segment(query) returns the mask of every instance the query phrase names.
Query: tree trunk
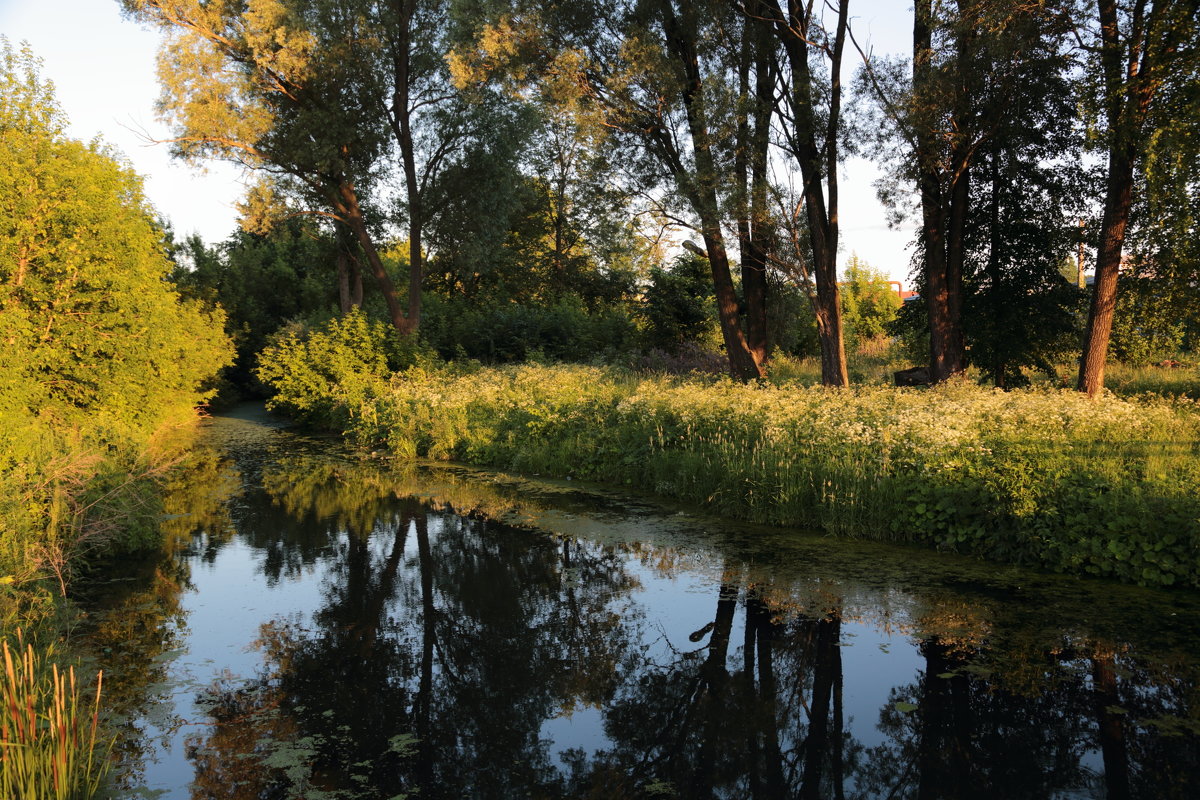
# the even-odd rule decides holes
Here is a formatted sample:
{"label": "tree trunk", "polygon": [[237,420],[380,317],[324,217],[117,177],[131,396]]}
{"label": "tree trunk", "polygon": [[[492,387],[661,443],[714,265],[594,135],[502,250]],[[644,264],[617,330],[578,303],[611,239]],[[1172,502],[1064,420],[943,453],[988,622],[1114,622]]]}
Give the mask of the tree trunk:
{"label": "tree trunk", "polygon": [[399,39],[393,52],[394,84],[391,119],[393,130],[400,146],[408,207],[409,256],[408,306],[407,333],[416,333],[419,327],[421,307],[421,290],[424,269],[423,256],[423,207],[421,186],[416,166],[410,103],[410,61],[412,42],[412,24],[415,8],[414,0],[399,0],[396,5],[399,17]]}
{"label": "tree trunk", "polygon": [[[1155,2],[1140,28],[1132,31],[1137,40],[1122,44],[1116,0],[1097,0],[1102,42],[1101,58],[1110,142],[1108,172],[1093,291],[1076,389],[1093,397],[1103,388],[1105,365],[1115,307],[1119,271],[1132,200],[1134,167],[1137,156],[1137,145],[1155,90],[1152,54],[1156,52],[1153,39],[1163,4]],[[1159,45],[1165,53],[1173,51],[1173,29]],[[1146,4],[1141,0],[1136,10],[1136,17],[1141,17]]]}
{"label": "tree trunk", "polygon": [[[773,78],[770,67],[769,30],[762,21],[748,17],[744,20],[743,51],[739,71],[739,92],[745,102],[739,114],[735,171],[739,182],[737,223],[743,294],[747,321],[747,343],[757,363],[763,364],[767,356],[768,339],[767,322],[767,255],[770,226],[767,217],[767,166],[773,97]],[[750,94],[750,68],[754,71],[754,94]],[[752,106],[750,113],[744,110],[746,103]]]}
{"label": "tree trunk", "polygon": [[1133,180],[1133,160],[1129,152],[1118,152],[1114,149],[1110,156],[1104,211],[1101,226],[1101,239],[1096,263],[1094,284],[1084,342],[1077,389],[1093,397],[1103,388],[1105,367],[1115,308],[1119,270],[1132,198]]}
{"label": "tree trunk", "polygon": [[[816,134],[817,119],[809,58],[808,31],[812,21],[811,8],[798,0],[790,0],[786,17],[777,0],[769,0],[763,11],[772,19],[787,56],[792,76],[792,100],[795,128],[790,138],[800,168],[816,290],[815,312],[821,349],[822,384],[843,387],[849,384],[844,347],[836,263],[838,237],[837,138],[840,110],[840,67],[848,17],[848,0],[839,0],[837,25],[831,63],[830,102],[824,152],[817,147]],[[829,198],[827,206],[823,182],[828,184]]]}
{"label": "tree trunk", "polygon": [[415,332],[403,314],[394,285],[385,269],[363,217],[353,185],[344,180],[337,186],[334,205],[341,219],[353,232],[367,259],[385,301],[392,324],[401,335],[408,335]]}
{"label": "tree trunk", "polygon": [[[951,166],[957,171],[950,183],[949,191],[944,193],[936,133],[926,125],[920,125],[916,135],[916,147],[922,215],[921,238],[924,262],[925,290],[930,330],[930,356],[929,377],[932,382],[942,382],[965,369],[961,320],[963,237],[969,192],[969,175],[966,154],[957,146]],[[932,0],[917,0],[914,10],[914,44],[913,77],[914,91],[919,95],[930,84],[932,64]]]}
{"label": "tree trunk", "polygon": [[356,252],[356,243],[353,232],[345,225],[338,223],[335,228],[336,232],[337,260],[340,311],[343,315],[362,306],[363,294],[361,267]]}
{"label": "tree trunk", "polygon": [[708,126],[696,45],[696,10],[685,4],[681,16],[676,16],[672,3],[662,3],[663,25],[669,51],[676,60],[684,78],[683,97],[695,159],[695,177],[686,193],[699,219],[714,283],[721,329],[733,377],[739,380],[748,381],[764,377],[761,365],[756,361],[739,324],[737,299],[728,261],[716,192],[717,175]]}

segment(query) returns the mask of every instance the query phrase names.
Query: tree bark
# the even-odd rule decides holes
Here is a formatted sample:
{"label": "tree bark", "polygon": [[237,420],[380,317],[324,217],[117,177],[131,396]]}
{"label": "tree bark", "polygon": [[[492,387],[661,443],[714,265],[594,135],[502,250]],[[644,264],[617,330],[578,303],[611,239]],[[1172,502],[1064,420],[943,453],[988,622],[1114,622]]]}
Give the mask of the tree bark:
{"label": "tree bark", "polygon": [[1129,152],[1110,152],[1109,169],[1094,283],[1080,366],[1077,390],[1094,397],[1103,387],[1108,345],[1114,316],[1119,270],[1130,208],[1132,203],[1133,175],[1133,160]]}
{"label": "tree bark", "polygon": [[[815,312],[821,348],[822,383],[827,386],[846,387],[849,383],[844,346],[836,263],[838,238],[837,136],[840,114],[840,69],[848,19],[848,0],[839,0],[837,24],[831,61],[830,103],[823,150],[817,146],[815,101],[809,58],[809,29],[812,19],[811,6],[797,0],[790,0],[786,16],[777,0],[768,0],[763,11],[773,22],[788,59],[792,78],[792,98],[795,128],[790,138],[800,168],[816,290]],[[825,183],[828,187],[828,205],[825,194]]]}
{"label": "tree bark", "polygon": [[714,283],[721,329],[733,377],[744,382],[765,377],[761,366],[755,359],[739,324],[737,296],[731,275],[716,192],[717,174],[708,124],[696,43],[697,38],[695,9],[685,4],[680,15],[676,15],[672,2],[664,2],[661,7],[664,31],[669,52],[676,61],[684,78],[682,96],[686,112],[695,160],[695,175],[686,192],[699,219]]}

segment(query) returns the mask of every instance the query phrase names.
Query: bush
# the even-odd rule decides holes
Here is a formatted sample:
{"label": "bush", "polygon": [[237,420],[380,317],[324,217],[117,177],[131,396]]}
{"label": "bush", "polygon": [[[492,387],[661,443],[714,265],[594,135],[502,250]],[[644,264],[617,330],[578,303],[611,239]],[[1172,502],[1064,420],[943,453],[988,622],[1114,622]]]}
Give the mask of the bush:
{"label": "bush", "polygon": [[635,347],[637,332],[633,319],[624,307],[617,305],[589,311],[578,297],[564,297],[544,307],[514,303],[479,307],[433,295],[426,295],[420,337],[444,359],[466,357],[492,364],[519,362],[529,360],[582,361],[611,360]]}
{"label": "bush", "polygon": [[30,600],[34,588],[53,572],[59,590],[84,553],[143,546],[153,534],[154,499],[147,481],[166,430],[195,420],[194,406],[205,399],[204,383],[231,359],[231,348],[223,332],[221,316],[179,296],[166,279],[172,268],[163,250],[164,237],[142,195],[140,179],[100,143],[86,144],[65,137],[66,119],[54,101],[50,85],[38,78],[38,62],[28,51],[14,52],[0,36],[0,218],[11,224],[0,226],[0,605],[6,614]]}
{"label": "bush", "polygon": [[269,408],[286,411],[313,427],[342,428],[348,421],[347,412],[368,401],[394,370],[433,363],[433,355],[411,337],[401,337],[387,324],[369,318],[358,309],[313,328],[297,323],[282,329],[260,355],[256,376],[277,392],[267,403]]}

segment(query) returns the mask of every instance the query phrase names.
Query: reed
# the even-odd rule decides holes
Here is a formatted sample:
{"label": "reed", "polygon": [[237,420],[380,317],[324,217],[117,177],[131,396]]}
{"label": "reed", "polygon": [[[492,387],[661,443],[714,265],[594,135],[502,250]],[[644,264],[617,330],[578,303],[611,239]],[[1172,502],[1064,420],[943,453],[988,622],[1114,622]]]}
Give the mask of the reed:
{"label": "reed", "polygon": [[86,698],[77,682],[74,666],[61,671],[58,664],[49,661],[52,650],[39,653],[32,644],[26,644],[19,629],[13,649],[7,640],[0,641],[0,652],[3,658],[3,685],[0,689],[0,797],[27,800],[86,800],[100,793],[108,771],[111,743],[99,739],[99,713],[104,672],[98,672],[94,695]]}

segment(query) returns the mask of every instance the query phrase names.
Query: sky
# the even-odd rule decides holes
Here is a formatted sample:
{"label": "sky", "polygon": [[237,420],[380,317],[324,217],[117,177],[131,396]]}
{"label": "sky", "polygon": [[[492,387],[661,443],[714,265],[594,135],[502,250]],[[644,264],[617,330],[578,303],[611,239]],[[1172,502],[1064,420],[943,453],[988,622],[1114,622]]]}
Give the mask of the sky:
{"label": "sky", "polygon": [[[168,128],[156,118],[155,103],[159,93],[154,69],[159,35],[122,17],[118,0],[0,0],[0,31],[14,46],[25,40],[43,63],[42,77],[54,81],[57,99],[69,118],[71,136],[88,141],[98,136],[121,151],[145,181],[145,192],[152,206],[171,223],[177,238],[196,232],[209,244],[225,240],[237,225],[236,205],[244,190],[242,170],[217,162],[201,171],[171,159],[167,145],[151,143],[168,137]],[[842,262],[852,253],[907,284],[911,228],[890,231],[872,185],[877,169],[864,159],[847,159],[841,174],[841,200]],[[877,53],[906,52],[911,46],[911,7],[908,0],[850,0],[855,33],[861,43],[869,41]],[[856,57],[847,59],[849,68],[858,65]]]}

